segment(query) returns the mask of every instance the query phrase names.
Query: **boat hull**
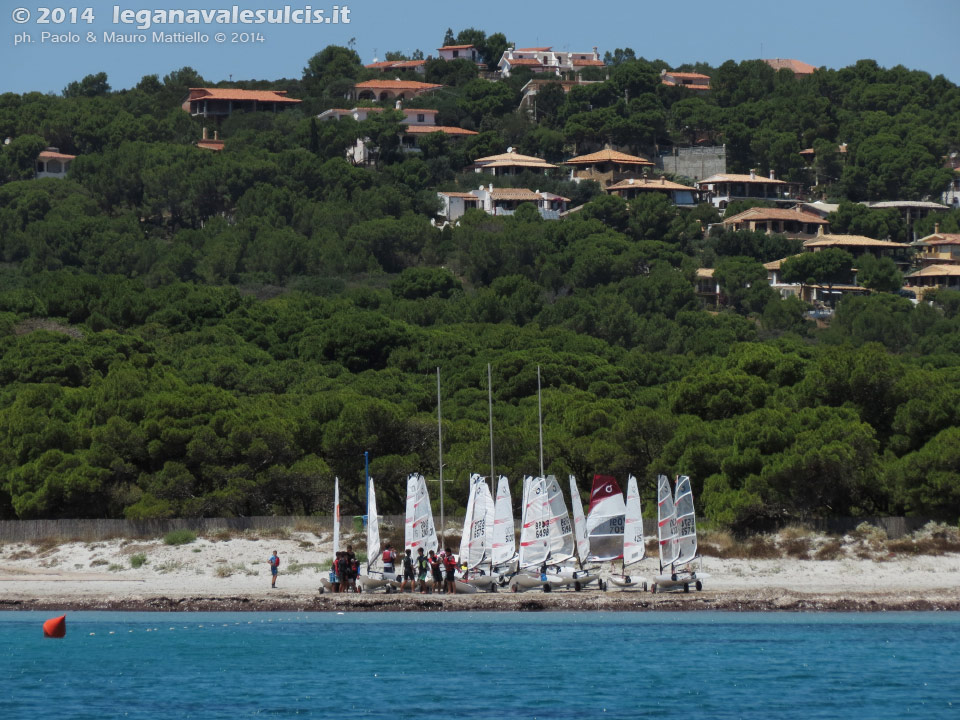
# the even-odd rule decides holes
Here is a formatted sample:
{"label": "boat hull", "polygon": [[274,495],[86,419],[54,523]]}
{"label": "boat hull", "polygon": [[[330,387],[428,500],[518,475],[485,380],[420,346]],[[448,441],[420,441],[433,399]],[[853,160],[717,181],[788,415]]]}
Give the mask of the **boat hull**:
{"label": "boat hull", "polygon": [[610,575],[609,582],[622,589],[639,589],[645,591],[648,589],[648,582],[646,578],[638,575]]}

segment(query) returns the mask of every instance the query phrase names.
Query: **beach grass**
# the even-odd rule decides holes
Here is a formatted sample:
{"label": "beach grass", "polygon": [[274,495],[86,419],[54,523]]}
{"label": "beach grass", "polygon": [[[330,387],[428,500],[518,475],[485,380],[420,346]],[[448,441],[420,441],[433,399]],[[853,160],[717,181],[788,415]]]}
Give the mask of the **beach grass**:
{"label": "beach grass", "polygon": [[189,544],[194,542],[197,538],[196,533],[190,530],[183,529],[185,530],[174,530],[167,533],[163,538],[164,544],[173,546]]}

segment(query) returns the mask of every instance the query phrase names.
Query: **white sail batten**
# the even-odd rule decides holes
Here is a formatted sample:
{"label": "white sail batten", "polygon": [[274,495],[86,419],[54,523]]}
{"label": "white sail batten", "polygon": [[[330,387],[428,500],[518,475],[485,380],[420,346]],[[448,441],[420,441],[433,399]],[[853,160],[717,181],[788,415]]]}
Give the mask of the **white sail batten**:
{"label": "white sail batten", "polygon": [[615,478],[609,476],[595,475],[591,493],[590,507],[587,519],[587,532],[592,553],[591,560],[598,561],[612,560],[621,557],[623,553],[625,502]]}
{"label": "white sail batten", "polygon": [[341,520],[339,496],[339,479],[335,476],[334,499],[333,536],[333,554],[335,558],[340,549],[340,530]]}
{"label": "white sail batten", "polygon": [[660,561],[661,569],[675,563],[679,555],[679,536],[676,509],[668,478],[661,474],[658,478],[658,536]]}
{"label": "white sail batten", "polygon": [[408,476],[404,533],[405,549],[409,549],[415,558],[418,550],[421,546],[426,554],[431,550],[436,551],[439,546],[425,478],[422,474],[415,473]]}
{"label": "white sail batten", "polygon": [[492,547],[492,560],[494,566],[503,565],[513,560],[516,554],[515,526],[509,484],[507,477],[499,476],[495,506],[494,523]]}
{"label": "white sail batten", "polygon": [[368,572],[383,572],[379,526],[374,485],[374,480],[370,476],[367,487],[367,566]]}
{"label": "white sail batten", "polygon": [[677,480],[675,494],[675,504],[678,528],[678,542],[679,546],[678,557],[674,562],[679,565],[687,563],[697,557],[697,542],[694,503],[690,481],[688,476],[680,475]]}
{"label": "white sail batten", "polygon": [[631,474],[628,478],[627,493],[625,508],[623,539],[623,560],[624,568],[645,558],[645,544],[641,503],[636,477]]}
{"label": "white sail batten", "polygon": [[549,510],[545,483],[543,478],[524,477],[522,520],[519,555],[519,564],[520,568],[539,567],[546,559],[549,549],[549,528],[548,524]]}
{"label": "white sail batten", "polygon": [[553,475],[548,475],[544,480],[547,492],[550,547],[550,562],[555,563],[561,563],[575,556],[575,541],[573,527],[559,483]]}
{"label": "white sail batten", "polygon": [[569,478],[571,498],[571,504],[573,515],[574,530],[576,542],[577,552],[581,562],[585,562],[590,555],[590,541],[587,532],[587,525],[582,503],[575,476],[570,474]]}

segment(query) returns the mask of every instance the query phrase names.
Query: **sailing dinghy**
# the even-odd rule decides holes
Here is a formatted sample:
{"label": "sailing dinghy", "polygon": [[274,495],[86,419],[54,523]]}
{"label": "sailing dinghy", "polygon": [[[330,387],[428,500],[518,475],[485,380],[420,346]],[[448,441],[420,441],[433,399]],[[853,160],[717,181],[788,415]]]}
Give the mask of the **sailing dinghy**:
{"label": "sailing dinghy", "polygon": [[385,588],[388,593],[399,586],[394,573],[385,573],[382,559],[379,526],[373,478],[369,476],[367,484],[367,541],[366,545],[367,559],[366,574],[358,576],[357,581],[362,591],[367,592],[380,588]]}
{"label": "sailing dinghy", "polygon": [[627,568],[636,564],[645,558],[645,542],[640,498],[637,481],[634,475],[629,475],[628,480],[623,529],[623,563],[620,575],[611,575],[610,581],[622,588],[639,588],[647,591],[647,580],[642,577],[627,574]]}
{"label": "sailing dinghy", "polygon": [[492,556],[493,574],[498,574],[498,585],[503,586],[508,583],[503,575],[515,572],[518,558],[516,544],[515,524],[508,479],[504,476],[500,476],[498,481],[494,517],[494,526],[492,544]]}
{"label": "sailing dinghy", "polygon": [[692,563],[698,560],[695,515],[692,492],[688,476],[678,476],[675,495],[671,495],[669,481],[665,476],[659,476],[658,481],[658,507],[673,515],[662,516],[658,514],[659,530],[667,528],[666,535],[659,533],[661,554],[660,569],[661,574],[651,588],[652,592],[680,589],[688,593],[692,583],[697,591],[702,590],[702,582],[707,576],[701,572],[699,566],[696,571],[692,567]]}
{"label": "sailing dinghy", "polygon": [[[339,498],[339,479],[335,476],[334,499],[333,532],[333,542],[332,557],[336,558],[340,548],[340,523],[341,525]],[[321,586],[318,591],[321,595],[324,591],[331,592],[333,589],[333,570],[330,575],[321,578]]]}
{"label": "sailing dinghy", "polygon": [[573,524],[577,555],[580,569],[572,571],[573,586],[576,591],[580,591],[585,585],[596,580],[601,590],[605,588],[599,578],[599,574],[596,569],[584,569],[584,563],[590,559],[591,553],[590,540],[587,533],[587,520],[584,514],[582,503],[575,476],[569,475],[571,498],[571,505],[573,516]]}
{"label": "sailing dinghy", "polygon": [[476,473],[470,477],[470,489],[458,561],[465,567],[463,582],[478,588],[495,589],[493,568],[493,543],[495,519],[495,503],[485,479]]}
{"label": "sailing dinghy", "polygon": [[550,512],[545,478],[535,477],[524,477],[521,522],[520,546],[518,561],[518,571],[509,581],[513,592],[539,587],[549,593],[555,586],[563,583],[559,578],[551,579],[542,571],[550,553],[550,532],[549,528]]}

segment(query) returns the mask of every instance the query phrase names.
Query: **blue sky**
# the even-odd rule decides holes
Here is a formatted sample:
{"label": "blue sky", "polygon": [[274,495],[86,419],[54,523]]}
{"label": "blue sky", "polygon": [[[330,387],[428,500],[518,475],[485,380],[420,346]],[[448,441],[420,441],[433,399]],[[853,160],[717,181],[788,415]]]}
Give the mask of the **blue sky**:
{"label": "blue sky", "polygon": [[[869,57],[888,67],[900,64],[960,82],[960,46],[955,40],[960,21],[960,0],[807,0],[802,3],[745,0],[668,2],[644,0],[597,2],[558,0],[538,4],[519,0],[406,0],[204,0],[85,0],[70,5],[94,8],[94,24],[35,25],[39,0],[3,0],[0,12],[0,92],[60,92],[70,81],[105,70],[114,89],[134,86],[144,74],[165,74],[189,64],[209,81],[299,77],[308,58],[328,44],[346,44],[351,41],[365,63],[389,50],[437,52],[447,26],[457,30],[472,26],[490,32],[502,32],[518,46],[552,45],[556,49],[587,50],[597,45],[601,52],[627,46],[648,59],[661,58],[673,65],[704,60],[716,66],[724,61],[766,57],[795,58],[819,66],[839,68]],[[180,26],[141,31],[113,23],[113,8],[230,8],[235,4],[248,9],[310,6],[329,12],[336,3],[350,7],[350,25]],[[100,39],[104,31],[146,32],[148,43],[132,45],[40,42],[41,31],[55,32],[75,31],[84,39],[90,30]],[[208,44],[191,45],[151,43],[152,30],[205,31],[212,37]],[[216,43],[212,39],[217,30],[229,34],[236,30],[261,32],[265,42],[248,44]],[[14,24],[11,11],[21,6],[31,11],[32,19],[27,24]],[[14,46],[15,33],[30,33],[33,43]]]}

